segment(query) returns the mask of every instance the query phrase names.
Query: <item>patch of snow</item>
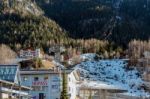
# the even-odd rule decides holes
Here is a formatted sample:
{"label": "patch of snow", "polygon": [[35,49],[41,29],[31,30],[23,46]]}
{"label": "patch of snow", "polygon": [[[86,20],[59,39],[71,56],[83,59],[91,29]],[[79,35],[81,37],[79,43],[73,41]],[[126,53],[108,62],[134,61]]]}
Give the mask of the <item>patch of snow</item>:
{"label": "patch of snow", "polygon": [[97,81],[85,81],[79,86],[82,87],[90,88],[99,89],[104,89],[108,90],[106,89],[111,90],[120,90],[122,89],[117,86],[112,85],[105,83],[107,82]]}
{"label": "patch of snow", "polygon": [[[78,56],[78,59],[81,61],[79,62],[84,61],[90,61],[94,60],[94,59],[96,55],[95,53],[90,53],[86,54],[83,54]],[[74,56],[72,59],[71,57],[68,61],[69,66],[70,65],[74,65],[75,64],[74,61]]]}
{"label": "patch of snow", "polygon": [[[82,62],[82,63],[75,66],[75,68],[79,68],[83,69],[80,71],[82,78],[86,78],[87,80],[94,81],[101,81],[114,86],[119,86],[117,87],[124,89],[122,90],[127,90],[127,93],[123,93],[127,95],[138,96],[143,96],[148,97],[149,95],[149,93],[145,92],[143,88],[141,87],[144,85],[144,81],[142,80],[140,75],[138,71],[134,68],[130,70],[127,69],[127,62],[123,60],[115,59],[117,60],[110,60],[90,61]],[[86,58],[90,57],[90,55],[93,57],[93,54],[85,54],[86,55],[81,55]],[[84,68],[85,71],[83,71]]]}
{"label": "patch of snow", "polygon": [[94,59],[96,55],[95,53],[90,53],[86,54],[83,54],[79,56],[84,60],[94,60]]}

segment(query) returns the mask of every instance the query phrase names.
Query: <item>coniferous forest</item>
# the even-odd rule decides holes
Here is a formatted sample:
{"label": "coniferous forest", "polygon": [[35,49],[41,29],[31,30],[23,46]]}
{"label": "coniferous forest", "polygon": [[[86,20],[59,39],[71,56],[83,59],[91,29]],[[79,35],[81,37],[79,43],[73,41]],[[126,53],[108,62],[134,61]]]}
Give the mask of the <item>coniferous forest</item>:
{"label": "coniferous forest", "polygon": [[[128,45],[134,40],[139,40],[148,41],[150,37],[150,5],[147,0],[37,0],[31,1],[33,0],[27,0],[21,3],[14,0],[8,4],[3,1],[0,6],[1,11],[0,18],[0,42],[8,45],[16,51],[22,48],[32,47],[35,48],[41,48],[46,51],[52,45],[62,45],[66,47],[68,52],[76,53],[79,51],[82,53],[91,52],[101,54],[108,57],[119,56],[124,55],[129,47]],[[36,6],[30,6],[30,9],[25,9],[28,3],[26,2],[31,2]]]}

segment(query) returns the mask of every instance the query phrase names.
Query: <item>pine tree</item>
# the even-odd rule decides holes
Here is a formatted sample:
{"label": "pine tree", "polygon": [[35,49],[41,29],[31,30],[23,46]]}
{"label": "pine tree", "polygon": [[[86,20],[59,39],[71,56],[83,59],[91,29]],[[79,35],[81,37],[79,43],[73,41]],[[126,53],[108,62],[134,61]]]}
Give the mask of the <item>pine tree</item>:
{"label": "pine tree", "polygon": [[92,99],[92,98],[91,94],[88,99]]}
{"label": "pine tree", "polygon": [[63,73],[63,80],[62,84],[63,86],[60,99],[69,99],[67,93],[67,78],[65,70]]}
{"label": "pine tree", "polygon": [[90,94],[88,98],[88,99],[92,99],[92,93],[90,89]]}

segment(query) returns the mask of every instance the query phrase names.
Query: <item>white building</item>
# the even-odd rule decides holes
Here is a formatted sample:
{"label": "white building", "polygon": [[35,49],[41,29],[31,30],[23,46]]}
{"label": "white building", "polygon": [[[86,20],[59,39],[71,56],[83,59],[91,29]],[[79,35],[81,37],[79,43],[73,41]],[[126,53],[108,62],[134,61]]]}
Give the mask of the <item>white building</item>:
{"label": "white building", "polygon": [[86,80],[82,82],[79,86],[79,93],[78,91],[79,95],[79,99],[89,99],[90,95],[92,98],[93,99],[129,99],[127,98],[123,98],[120,94],[120,98],[117,97],[118,94],[126,92],[126,90],[123,90],[123,89],[116,86],[107,84],[106,82],[96,81],[90,81]]}
{"label": "white building", "polygon": [[60,99],[61,85],[61,80],[60,73],[58,71],[48,70],[28,70],[26,71],[21,71],[21,75],[22,83],[23,84],[27,86],[31,87],[34,89],[29,93],[32,95],[32,99]]}
{"label": "white building", "polygon": [[[32,99],[60,99],[61,91],[62,87],[61,82],[62,84],[61,76],[62,78],[61,73],[61,71],[59,70],[56,71],[56,69],[54,70],[31,70],[21,71],[21,74],[22,84],[33,88],[33,90],[29,93],[32,95]],[[68,83],[68,93],[69,99],[76,99],[77,97],[78,92],[76,86],[77,88],[77,84],[79,81],[79,77],[77,72],[75,71],[77,70],[66,70]]]}
{"label": "white building", "polygon": [[29,49],[27,50],[21,50],[20,53],[20,58],[42,58],[43,56],[40,49],[37,49],[33,50]]}
{"label": "white building", "polygon": [[69,99],[78,99],[78,94],[79,88],[78,90],[78,85],[80,82],[80,77],[79,73],[77,69],[72,70],[74,69],[70,70],[66,70],[68,83],[67,82],[68,86],[68,93]]}

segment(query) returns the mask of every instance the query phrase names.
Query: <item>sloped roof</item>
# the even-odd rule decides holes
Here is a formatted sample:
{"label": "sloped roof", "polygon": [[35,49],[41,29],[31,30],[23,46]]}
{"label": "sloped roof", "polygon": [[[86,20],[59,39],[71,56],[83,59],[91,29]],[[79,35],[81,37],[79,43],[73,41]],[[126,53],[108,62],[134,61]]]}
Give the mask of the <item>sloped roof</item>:
{"label": "sloped roof", "polygon": [[[29,59],[27,60],[22,60],[20,61],[21,65],[21,69],[26,69],[33,68],[37,67],[34,65],[36,65],[33,59]],[[42,63],[41,67],[37,68],[40,69],[52,69],[58,65],[56,64],[52,61],[48,60],[43,60],[41,61]]]}
{"label": "sloped roof", "polygon": [[42,60],[42,63],[44,67],[42,68],[47,69],[53,69],[54,66],[55,68],[55,64],[53,62],[46,60]]}
{"label": "sloped roof", "polygon": [[81,83],[80,88],[83,89],[92,89],[105,90],[118,92],[123,93],[121,92],[125,92],[127,91],[123,89],[118,87],[118,86],[107,84],[106,82],[96,81],[83,81],[85,82]]}
{"label": "sloped roof", "polygon": [[15,82],[15,78],[17,74],[18,66],[19,65],[0,65],[0,80],[3,80],[11,82]]}

